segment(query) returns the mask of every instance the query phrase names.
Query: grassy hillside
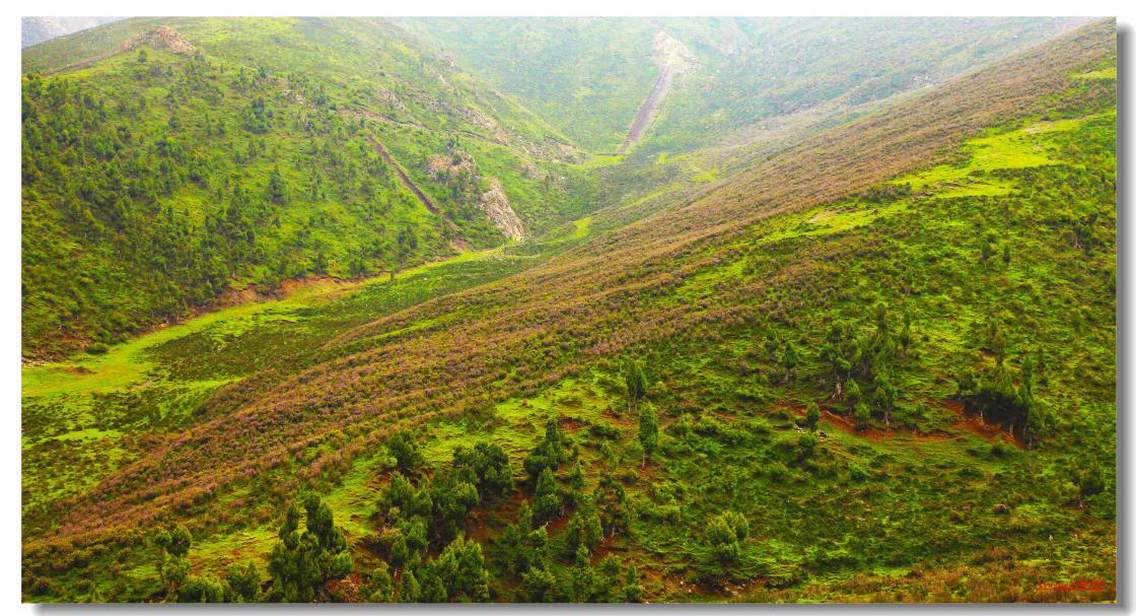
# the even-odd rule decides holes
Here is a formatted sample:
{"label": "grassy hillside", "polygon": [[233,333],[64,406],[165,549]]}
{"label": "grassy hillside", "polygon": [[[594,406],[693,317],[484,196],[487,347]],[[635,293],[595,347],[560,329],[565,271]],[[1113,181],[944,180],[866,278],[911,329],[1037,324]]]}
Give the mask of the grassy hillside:
{"label": "grassy hillside", "polygon": [[[282,302],[237,308],[108,349],[106,356],[24,368],[24,597],[34,601],[241,598],[238,588],[260,588],[265,599],[623,601],[925,601],[1110,600],[1115,598],[1115,26],[1107,21],[790,145],[708,191],[648,197],[553,228],[538,241],[465,257],[353,288],[316,287]],[[287,584],[300,510],[284,513],[308,493],[307,540],[320,570],[308,597]]]}
{"label": "grassy hillside", "polygon": [[51,357],[83,345],[95,351],[146,326],[182,316],[245,288],[270,293],[286,280],[315,276],[354,278],[505,242],[507,233],[484,205],[489,195],[515,216],[526,235],[581,215],[592,205],[590,181],[572,164],[577,151],[548,126],[379,20],[292,20],[131,19],[26,49],[23,85],[24,356]]}
{"label": "grassy hillside", "polygon": [[1067,28],[1076,21],[1048,19],[900,19],[705,18],[701,19],[563,18],[516,19],[498,18],[430,19],[400,19],[396,22],[455,56],[457,62],[509,93],[592,152],[614,152],[625,137],[640,104],[651,90],[667,53],[655,39],[661,31],[673,39],[686,60],[645,145],[646,153],[678,152],[712,144],[736,130],[833,102],[852,107],[901,92],[940,83],[955,75]]}

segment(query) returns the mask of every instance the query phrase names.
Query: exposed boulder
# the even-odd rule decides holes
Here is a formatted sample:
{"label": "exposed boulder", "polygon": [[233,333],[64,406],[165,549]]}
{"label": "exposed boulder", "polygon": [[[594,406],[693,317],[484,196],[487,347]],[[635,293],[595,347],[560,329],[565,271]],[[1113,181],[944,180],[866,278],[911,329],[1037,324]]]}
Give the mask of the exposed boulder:
{"label": "exposed boulder", "polygon": [[480,195],[479,206],[485,213],[492,223],[507,237],[512,240],[522,240],[527,236],[522,222],[511,207],[506,194],[497,178],[490,178],[490,189]]}

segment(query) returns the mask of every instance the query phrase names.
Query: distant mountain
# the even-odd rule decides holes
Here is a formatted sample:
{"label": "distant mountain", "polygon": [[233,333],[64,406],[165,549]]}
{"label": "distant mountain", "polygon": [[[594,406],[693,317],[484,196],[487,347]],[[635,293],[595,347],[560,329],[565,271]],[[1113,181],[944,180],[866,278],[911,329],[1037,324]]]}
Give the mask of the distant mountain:
{"label": "distant mountain", "polygon": [[26,47],[103,24],[124,19],[120,17],[23,17],[21,21],[22,29],[21,46]]}
{"label": "distant mountain", "polygon": [[454,57],[455,61],[521,101],[585,147],[598,152],[616,152],[633,124],[639,109],[668,67],[674,65],[673,85],[643,143],[652,154],[714,143],[725,133],[832,102],[853,106],[933,84],[1085,22],[1075,18],[721,18],[606,18],[423,18],[395,20]]}

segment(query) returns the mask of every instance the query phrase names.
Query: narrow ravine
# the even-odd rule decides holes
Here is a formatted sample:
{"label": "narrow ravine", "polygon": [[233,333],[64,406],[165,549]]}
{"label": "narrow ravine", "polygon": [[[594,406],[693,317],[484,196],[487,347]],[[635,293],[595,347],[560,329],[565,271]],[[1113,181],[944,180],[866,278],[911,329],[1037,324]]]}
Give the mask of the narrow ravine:
{"label": "narrow ravine", "polygon": [[667,94],[672,84],[675,70],[670,66],[665,66],[657,79],[652,90],[639,108],[627,137],[617,151],[617,154],[622,155],[633,145],[640,140]]}
{"label": "narrow ravine", "polygon": [[659,110],[669,91],[676,76],[694,65],[693,56],[682,43],[665,32],[660,30],[655,36],[653,44],[655,61],[660,67],[661,71],[651,91],[640,105],[626,138],[617,151],[617,155],[622,155],[641,139]]}

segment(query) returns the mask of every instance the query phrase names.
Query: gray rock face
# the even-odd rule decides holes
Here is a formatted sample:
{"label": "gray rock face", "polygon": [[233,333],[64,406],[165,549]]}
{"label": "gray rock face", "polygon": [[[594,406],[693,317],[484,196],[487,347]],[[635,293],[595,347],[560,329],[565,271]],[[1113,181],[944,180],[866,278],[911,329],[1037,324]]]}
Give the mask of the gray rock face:
{"label": "gray rock face", "polygon": [[507,237],[512,240],[517,241],[525,239],[526,233],[522,222],[511,207],[506,194],[499,182],[496,178],[490,178],[490,189],[481,195],[479,201],[479,206],[495,226]]}

